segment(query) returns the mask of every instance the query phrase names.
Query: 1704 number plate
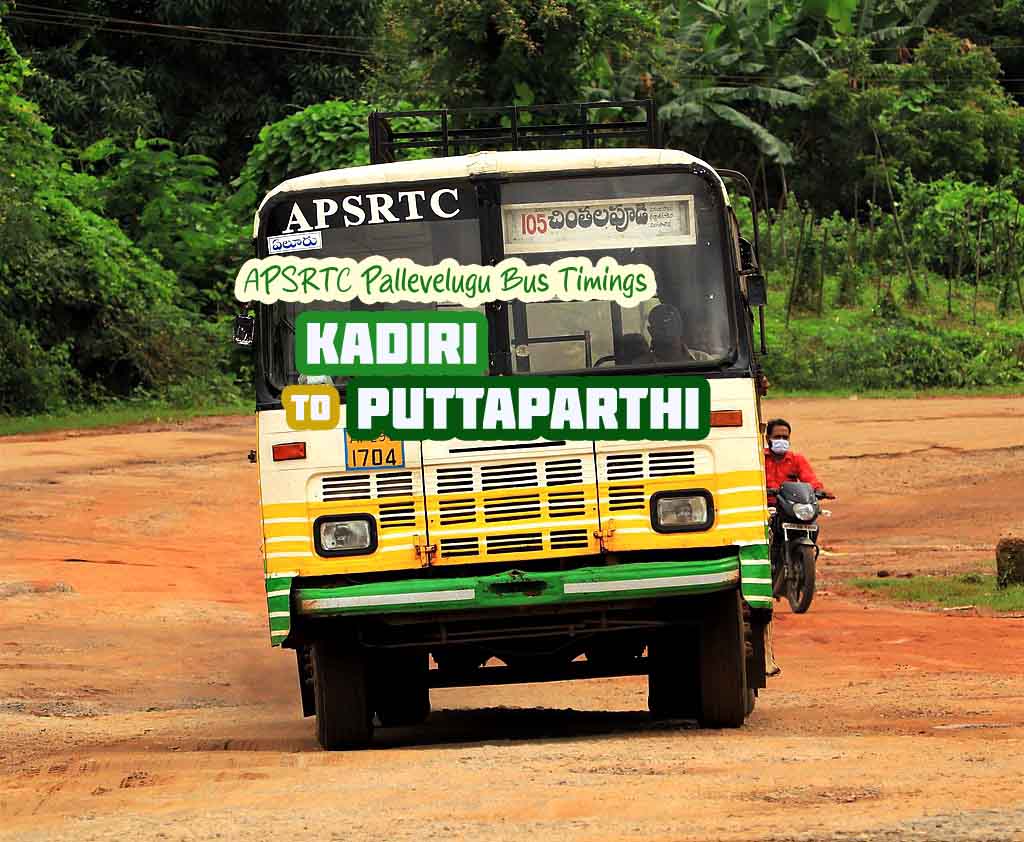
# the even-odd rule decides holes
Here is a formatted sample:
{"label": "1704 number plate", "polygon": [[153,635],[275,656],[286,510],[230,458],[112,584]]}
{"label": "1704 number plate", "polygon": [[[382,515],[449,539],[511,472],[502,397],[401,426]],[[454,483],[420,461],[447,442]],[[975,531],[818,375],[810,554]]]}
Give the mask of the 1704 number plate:
{"label": "1704 number plate", "polygon": [[383,434],[374,440],[368,441],[350,439],[346,431],[344,438],[345,446],[346,471],[383,470],[404,467],[404,446],[403,442],[393,440]]}

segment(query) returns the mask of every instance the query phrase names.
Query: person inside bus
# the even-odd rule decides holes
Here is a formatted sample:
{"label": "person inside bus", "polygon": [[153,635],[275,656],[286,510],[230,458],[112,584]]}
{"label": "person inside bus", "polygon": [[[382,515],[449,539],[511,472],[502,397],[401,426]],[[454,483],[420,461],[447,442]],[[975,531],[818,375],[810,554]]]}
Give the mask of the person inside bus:
{"label": "person inside bus", "polygon": [[660,363],[681,361],[694,359],[683,340],[683,321],[679,310],[668,304],[660,303],[651,310],[647,318],[647,327],[651,337],[650,349],[655,361]]}
{"label": "person inside bus", "polygon": [[620,357],[623,365],[641,365],[654,363],[656,360],[645,338],[639,333],[632,332],[623,334],[620,340]]}
{"label": "person inside bus", "polygon": [[685,330],[691,355],[698,360],[717,360],[727,356],[728,350],[722,342],[716,330],[717,325],[710,313],[696,314],[688,313]]}
{"label": "person inside bus", "polygon": [[[765,455],[766,486],[770,489],[778,489],[783,482],[796,481],[808,483],[826,499],[834,499],[834,495],[825,490],[806,457],[790,450],[791,424],[783,418],[776,418],[766,422],[765,433],[767,445]],[[768,504],[774,506],[774,495],[769,495]]]}

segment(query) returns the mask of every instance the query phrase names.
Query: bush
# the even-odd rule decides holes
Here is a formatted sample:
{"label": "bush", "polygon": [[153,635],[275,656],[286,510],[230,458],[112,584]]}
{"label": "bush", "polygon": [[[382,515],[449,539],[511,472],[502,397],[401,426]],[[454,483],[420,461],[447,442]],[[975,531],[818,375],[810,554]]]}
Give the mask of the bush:
{"label": "bush", "polygon": [[[314,105],[263,128],[236,183],[241,193],[235,200],[248,205],[249,221],[253,209],[265,193],[286,179],[316,172],[370,164],[368,118],[375,107],[365,102],[335,100]],[[402,118],[392,122],[394,129],[403,131],[433,128],[433,124],[425,118]],[[413,106],[402,101],[395,106],[395,110],[411,110]],[[430,150],[418,150],[411,157],[430,157]]]}
{"label": "bush", "polygon": [[5,245],[0,253],[0,409],[6,412],[48,411],[76,401],[130,395],[141,390],[164,390],[191,379],[211,378],[210,372],[225,370],[227,339],[189,308],[177,277],[133,244],[116,222],[103,216],[103,184],[92,175],[73,172],[64,152],[53,143],[51,129],[41,119],[35,106],[18,95],[29,68],[20,61],[0,27],[0,241]]}
{"label": "bush", "polygon": [[865,320],[857,313],[845,313],[829,319],[808,319],[792,322],[789,331],[773,319],[769,326],[770,354],[762,361],[771,383],[785,390],[819,389],[882,390],[908,388],[967,388],[1024,384],[1024,326],[991,325],[984,331],[943,329],[923,320],[887,312]]}
{"label": "bush", "polygon": [[69,346],[65,343],[44,350],[30,329],[0,315],[0,414],[51,412],[63,408],[77,396],[80,383],[78,374],[70,363]]}

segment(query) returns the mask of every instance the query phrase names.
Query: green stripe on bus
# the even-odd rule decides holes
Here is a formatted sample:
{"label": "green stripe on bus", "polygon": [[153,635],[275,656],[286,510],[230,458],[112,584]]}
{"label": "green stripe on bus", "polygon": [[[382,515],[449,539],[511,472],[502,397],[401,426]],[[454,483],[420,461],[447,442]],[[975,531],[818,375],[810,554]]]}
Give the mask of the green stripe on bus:
{"label": "green stripe on bus", "polygon": [[767,584],[744,582],[742,584],[742,593],[745,595],[763,595],[772,596],[772,588],[771,583]]}
{"label": "green stripe on bus", "polygon": [[724,559],[610,565],[563,571],[531,572],[510,571],[499,575],[442,579],[411,579],[333,588],[299,588],[295,595],[300,613],[333,615],[414,612],[549,605],[631,599],[708,592],[737,587],[739,567],[738,557],[734,555]]}
{"label": "green stripe on bus", "polygon": [[765,560],[769,559],[769,548],[767,544],[753,544],[755,545],[744,546],[739,548],[739,556],[741,561],[756,560],[762,559]]}
{"label": "green stripe on bus", "polygon": [[268,598],[268,610],[272,612],[279,611],[288,611],[290,606],[290,597],[288,594]]}

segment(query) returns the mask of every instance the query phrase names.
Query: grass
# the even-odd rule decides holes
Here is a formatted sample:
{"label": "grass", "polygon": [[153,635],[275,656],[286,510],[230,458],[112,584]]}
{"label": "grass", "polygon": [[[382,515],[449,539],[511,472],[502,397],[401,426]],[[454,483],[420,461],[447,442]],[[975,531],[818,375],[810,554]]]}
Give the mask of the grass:
{"label": "grass", "polygon": [[242,415],[252,413],[252,405],[240,403],[213,404],[197,407],[173,407],[157,403],[140,404],[134,403],[123,403],[94,408],[83,408],[60,413],[19,416],[0,415],[0,436],[40,433],[71,429],[90,429],[133,424],[182,422],[195,418],[222,415]]}
{"label": "grass", "polygon": [[863,390],[851,389],[827,389],[815,390],[770,388],[767,399],[798,398],[844,398],[855,397],[865,399],[907,399],[953,397],[1017,397],[1024,396],[1024,385],[1007,384],[1007,385],[953,388],[925,388],[867,389]]}
{"label": "grass", "polygon": [[876,593],[895,601],[927,603],[943,607],[973,606],[990,608],[995,611],[1024,611],[1024,585],[1012,585],[1004,589],[998,589],[995,575],[968,573],[951,576],[916,576],[909,578],[860,578],[851,581],[853,586]]}

